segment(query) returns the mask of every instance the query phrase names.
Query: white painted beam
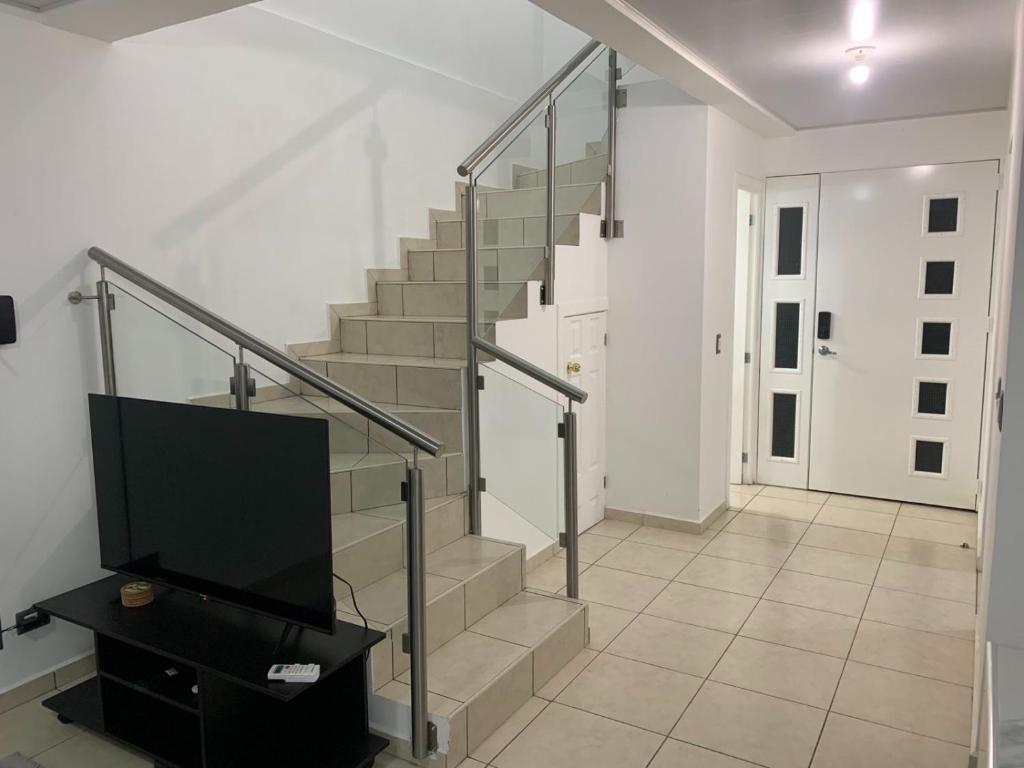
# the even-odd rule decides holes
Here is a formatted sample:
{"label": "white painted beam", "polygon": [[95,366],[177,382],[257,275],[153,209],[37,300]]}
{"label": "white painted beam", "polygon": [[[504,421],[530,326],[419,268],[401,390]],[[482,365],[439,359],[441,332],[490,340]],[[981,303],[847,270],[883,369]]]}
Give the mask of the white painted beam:
{"label": "white painted beam", "polygon": [[[93,38],[111,42],[248,4],[253,0],[74,0],[70,2],[54,2],[41,6],[41,11],[30,11],[26,15],[44,24]],[[19,7],[25,8],[27,4],[17,3]]]}
{"label": "white painted beam", "polygon": [[538,6],[612,47],[704,103],[713,106],[764,137],[786,136],[794,132],[793,127],[748,96],[701,57],[624,0],[531,0]]}

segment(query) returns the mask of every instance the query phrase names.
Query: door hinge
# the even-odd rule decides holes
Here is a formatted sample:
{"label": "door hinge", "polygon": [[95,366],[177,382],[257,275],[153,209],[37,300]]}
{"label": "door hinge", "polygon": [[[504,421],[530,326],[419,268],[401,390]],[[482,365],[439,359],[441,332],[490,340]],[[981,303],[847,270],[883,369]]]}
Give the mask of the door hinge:
{"label": "door hinge", "polygon": [[749,462],[749,456],[747,452],[742,452],[741,455],[741,463],[745,464]]}
{"label": "door hinge", "polygon": [[608,346],[608,332],[604,333],[604,346]]}
{"label": "door hinge", "polygon": [[485,389],[485,379],[483,375],[477,375],[477,389],[481,391]]}
{"label": "door hinge", "polygon": [[564,423],[560,422],[557,425],[557,438],[565,438],[565,427]]}
{"label": "door hinge", "polygon": [[486,492],[487,488],[487,482],[485,477],[479,477],[477,485],[477,490],[482,493],[482,492]]}
{"label": "door hinge", "polygon": [[618,108],[625,108],[628,102],[627,89],[625,88],[617,88],[616,91],[615,106]]}
{"label": "door hinge", "polygon": [[744,363],[748,364],[752,362],[752,357],[750,352],[745,352],[744,355]]}
{"label": "door hinge", "polygon": [[565,548],[567,543],[567,538],[565,532],[559,532],[558,536],[559,544],[560,548]]}
{"label": "door hinge", "polygon": [[621,67],[616,67],[615,72],[615,79],[618,80],[622,79],[623,75],[623,71]]}
{"label": "door hinge", "polygon": [[1005,398],[1005,393],[1003,386],[1002,378],[998,378],[995,396],[996,402],[996,421],[997,427],[1001,434],[1003,425],[1003,417]]}
{"label": "door hinge", "polygon": [[608,479],[607,475],[603,475],[603,487],[606,488],[608,487]]}
{"label": "door hinge", "polygon": [[748,225],[753,227],[755,222],[755,218],[754,214],[749,214],[748,221]]}

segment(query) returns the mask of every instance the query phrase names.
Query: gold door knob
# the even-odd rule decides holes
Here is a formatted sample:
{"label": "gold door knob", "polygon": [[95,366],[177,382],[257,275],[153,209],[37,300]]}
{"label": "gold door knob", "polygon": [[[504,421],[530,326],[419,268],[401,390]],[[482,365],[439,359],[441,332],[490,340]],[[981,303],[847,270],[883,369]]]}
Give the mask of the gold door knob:
{"label": "gold door knob", "polygon": [[580,372],[582,367],[580,363],[575,361],[572,361],[567,364],[566,369],[567,374],[575,374]]}

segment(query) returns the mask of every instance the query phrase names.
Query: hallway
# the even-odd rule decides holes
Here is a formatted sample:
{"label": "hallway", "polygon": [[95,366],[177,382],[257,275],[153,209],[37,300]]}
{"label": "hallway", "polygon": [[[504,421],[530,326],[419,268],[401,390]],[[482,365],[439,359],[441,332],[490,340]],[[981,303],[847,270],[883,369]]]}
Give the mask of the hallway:
{"label": "hallway", "polygon": [[[604,520],[581,536],[581,596],[590,602],[591,645],[464,762],[464,767],[531,768],[582,766],[589,768],[748,768],[752,765],[773,768],[963,768],[968,753],[975,599],[975,518],[972,513],[760,486],[734,487],[730,510],[701,536]],[[20,750],[48,768],[127,768],[148,763],[74,726],[60,725],[38,702],[48,694],[0,715],[0,755]],[[564,582],[564,561],[556,556],[529,573],[529,587],[542,591],[559,589]],[[383,755],[377,765],[405,767],[398,759]]]}

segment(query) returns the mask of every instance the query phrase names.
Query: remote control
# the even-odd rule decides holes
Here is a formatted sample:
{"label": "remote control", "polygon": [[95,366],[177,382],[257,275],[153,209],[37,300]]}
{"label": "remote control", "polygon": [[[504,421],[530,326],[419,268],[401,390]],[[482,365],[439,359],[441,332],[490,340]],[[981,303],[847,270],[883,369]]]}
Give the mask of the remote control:
{"label": "remote control", "polygon": [[275,664],[270,669],[267,676],[268,680],[295,683],[310,683],[315,682],[319,679],[320,669],[319,664],[291,664],[287,665],[279,664]]}

